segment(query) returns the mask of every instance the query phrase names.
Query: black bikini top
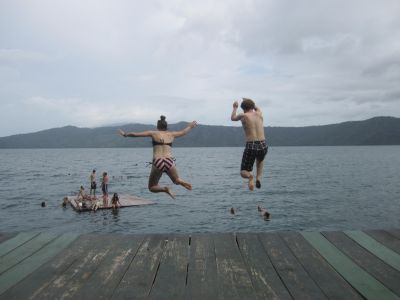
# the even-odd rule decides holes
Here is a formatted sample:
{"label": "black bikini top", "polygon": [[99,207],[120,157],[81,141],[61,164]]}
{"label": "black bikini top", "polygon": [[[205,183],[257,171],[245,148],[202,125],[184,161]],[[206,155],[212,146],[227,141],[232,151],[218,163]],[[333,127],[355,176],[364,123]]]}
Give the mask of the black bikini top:
{"label": "black bikini top", "polygon": [[153,146],[158,145],[167,145],[172,147],[172,143],[168,143],[160,142],[153,140],[152,141]]}

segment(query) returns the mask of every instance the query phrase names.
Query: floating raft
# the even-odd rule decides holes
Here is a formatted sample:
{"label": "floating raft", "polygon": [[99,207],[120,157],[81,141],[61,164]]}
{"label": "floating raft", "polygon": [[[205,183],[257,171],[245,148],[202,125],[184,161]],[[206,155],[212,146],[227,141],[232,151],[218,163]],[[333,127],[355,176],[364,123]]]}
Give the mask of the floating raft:
{"label": "floating raft", "polygon": [[[121,205],[119,208],[123,208],[128,207],[145,205],[154,204],[154,202],[139,197],[126,194],[121,194],[123,195],[119,195],[119,201]],[[73,209],[80,212],[91,211],[93,210],[90,208],[83,208],[78,206],[74,200],[77,197],[73,196],[68,196],[68,200]],[[104,209],[112,209],[111,202],[111,196],[109,196],[108,202],[109,206],[102,206],[102,205],[98,207],[99,210]],[[101,196],[97,199],[99,200],[101,204],[103,203],[102,196]]]}
{"label": "floating raft", "polygon": [[25,232],[14,235],[0,233],[0,299],[193,299],[390,299],[400,299],[400,229],[385,230],[318,232],[297,232],[293,231],[252,233],[198,234],[155,234],[151,235],[97,234],[78,235]]}

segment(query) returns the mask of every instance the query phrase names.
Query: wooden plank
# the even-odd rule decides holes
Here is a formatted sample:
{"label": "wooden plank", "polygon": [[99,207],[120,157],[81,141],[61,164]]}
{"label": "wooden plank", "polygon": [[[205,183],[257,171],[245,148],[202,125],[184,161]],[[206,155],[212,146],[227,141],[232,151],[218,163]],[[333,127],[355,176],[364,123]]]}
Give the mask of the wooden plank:
{"label": "wooden plank", "polygon": [[215,234],[213,236],[215,248],[217,269],[217,278],[219,290],[218,291],[218,297],[222,299],[255,299],[256,296],[252,284],[250,277],[236,242],[236,237],[232,234]]}
{"label": "wooden plank", "polygon": [[359,231],[344,231],[344,233],[354,240],[363,247],[378,257],[386,263],[394,268],[400,272],[400,255],[397,253],[386,247],[374,239],[363,232]]}
{"label": "wooden plank", "polygon": [[398,239],[388,232],[383,230],[367,230],[366,233],[382,244],[399,254],[400,254],[400,239]]}
{"label": "wooden plank", "polygon": [[277,272],[291,295],[295,299],[326,299],[327,297],[308,274],[279,235],[275,233],[263,233],[258,235],[262,244]]}
{"label": "wooden plank", "polygon": [[166,236],[162,235],[152,235],[150,236],[146,236],[137,253],[123,277],[117,288],[114,291],[112,299],[143,299],[147,298],[151,290],[161,259],[166,243]]}
{"label": "wooden plank", "polygon": [[297,232],[281,232],[280,235],[286,243],[287,245],[310,276],[329,299],[364,299],[325,261],[325,259]]}
{"label": "wooden plank", "polygon": [[[140,236],[130,236],[125,236],[115,241],[118,245],[118,249],[108,254],[99,267],[89,279],[84,284],[73,297],[75,299],[83,299],[87,300],[92,299],[110,299],[115,289],[121,280],[137,252],[138,249],[144,238]],[[98,287],[101,283],[101,288]]]}
{"label": "wooden plank", "polygon": [[379,300],[384,299],[399,299],[395,294],[361,268],[345,255],[325,238],[323,235],[317,232],[300,232],[303,236],[343,277],[363,296],[368,299],[375,299]]}
{"label": "wooden plank", "polygon": [[276,271],[256,234],[251,234],[247,233],[245,234],[237,234],[237,240],[241,254],[243,258],[252,282],[257,299],[292,299],[290,295]]}
{"label": "wooden plank", "polygon": [[70,234],[63,234],[41,249],[37,252],[20,263],[7,271],[0,275],[0,295],[27,276],[43,264],[48,261],[68,245],[78,236]]}
{"label": "wooden plank", "polygon": [[4,233],[0,233],[0,243],[1,243],[15,236],[15,234]]}
{"label": "wooden plank", "polygon": [[185,298],[189,300],[204,299],[213,299],[218,295],[217,278],[217,269],[214,242],[212,236],[203,234],[196,234],[191,237],[188,276]]}
{"label": "wooden plank", "polygon": [[400,273],[388,265],[368,251],[342,232],[324,232],[323,235],[333,244],[362,268],[379,281],[398,295],[400,295]]}
{"label": "wooden plank", "polygon": [[154,283],[149,296],[150,299],[183,299],[184,297],[187,277],[188,259],[189,236],[185,235],[179,235],[175,236],[170,236],[168,239]]}
{"label": "wooden plank", "polygon": [[4,272],[25,259],[30,256],[37,251],[53,240],[58,237],[58,235],[49,233],[41,233],[32,239],[4,255],[0,259],[0,274],[4,273]]}
{"label": "wooden plank", "polygon": [[59,253],[52,259],[41,266],[32,273],[4,293],[0,298],[9,299],[40,299],[38,297],[51,283],[60,277],[63,273],[67,271],[74,262],[85,254],[90,246],[94,241],[96,237],[92,235],[82,235],[71,243],[70,245]]}
{"label": "wooden plank", "polygon": [[0,257],[7,254],[9,252],[16,248],[25,243],[40,233],[38,232],[22,232],[12,238],[7,240],[0,244]]}
{"label": "wooden plank", "polygon": [[[96,235],[94,240],[84,250],[83,255],[76,260],[64,273],[52,282],[35,297],[38,299],[76,299],[81,292],[81,290],[90,278],[104,261],[105,261],[106,257],[118,249],[120,241],[125,237],[115,234],[107,235]],[[99,288],[101,288],[101,283],[99,283]]]}
{"label": "wooden plank", "polygon": [[387,229],[389,230],[384,230],[390,233],[392,235],[398,239],[400,239],[400,229]]}

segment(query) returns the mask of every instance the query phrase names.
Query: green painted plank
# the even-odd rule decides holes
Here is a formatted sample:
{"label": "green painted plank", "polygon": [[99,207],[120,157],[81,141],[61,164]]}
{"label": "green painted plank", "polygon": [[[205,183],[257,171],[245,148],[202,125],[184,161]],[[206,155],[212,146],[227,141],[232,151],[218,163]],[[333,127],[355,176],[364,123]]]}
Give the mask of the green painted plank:
{"label": "green painted plank", "polygon": [[41,233],[33,238],[22,245],[9,252],[5,255],[0,258],[0,274],[4,273],[4,272],[33,254],[34,253],[39,250],[58,236],[55,234]]}
{"label": "green painted plank", "polygon": [[326,239],[338,248],[354,262],[397,295],[400,295],[400,273],[367,250],[360,245],[358,243],[342,232],[338,231],[322,232]]}
{"label": "green painted plank", "polygon": [[60,236],[47,245],[43,248],[11,269],[0,275],[0,295],[5,291],[20,281],[35,270],[54,256],[68,245],[74,240],[76,239],[77,235],[65,234]]}
{"label": "green painted plank", "polygon": [[22,232],[24,233],[20,233],[16,236],[8,240],[7,240],[0,244],[0,257],[6,254],[16,248],[25,243],[40,233],[36,232]]}
{"label": "green painted plank", "polygon": [[326,260],[361,294],[366,298],[379,300],[388,299],[400,299],[392,292],[362,269],[339,250],[318,232],[300,232],[303,236]]}
{"label": "green painted plank", "polygon": [[361,295],[356,292],[354,288],[349,285],[325,260],[304,238],[300,233],[291,231],[289,232],[280,232],[279,234],[310,276],[329,299],[362,299]]}
{"label": "green painted plank", "polygon": [[383,230],[367,230],[366,233],[382,244],[399,254],[400,254],[400,239],[398,239],[394,236],[388,232]]}
{"label": "green painted plank", "polygon": [[81,235],[65,248],[61,251],[53,258],[46,262],[33,272],[27,276],[0,296],[0,299],[43,299],[47,298],[41,293],[45,290],[55,281],[60,280],[65,272],[78,260],[87,253],[97,238],[96,235]]}
{"label": "green painted plank", "polygon": [[344,231],[344,233],[354,240],[363,247],[378,257],[386,263],[394,268],[400,272],[400,255],[388,248],[383,245],[368,235],[361,231]]}

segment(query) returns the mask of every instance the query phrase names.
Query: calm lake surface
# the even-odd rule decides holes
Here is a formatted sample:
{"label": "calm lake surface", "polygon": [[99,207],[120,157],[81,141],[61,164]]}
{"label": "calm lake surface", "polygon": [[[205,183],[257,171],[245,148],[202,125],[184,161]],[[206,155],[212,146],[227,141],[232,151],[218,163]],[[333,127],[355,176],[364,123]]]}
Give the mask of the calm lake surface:
{"label": "calm lake surface", "polygon": [[[48,230],[58,232],[182,233],[195,232],[237,232],[281,230],[338,230],[400,227],[400,186],[399,182],[400,166],[400,146],[359,146],[355,147],[270,147],[266,160],[262,189],[248,192],[246,182],[238,175],[243,148],[175,148],[174,153],[180,176],[194,185],[192,191],[173,185],[165,174],[160,183],[170,185],[177,194],[177,199],[173,200],[165,194],[152,194],[147,189],[147,182],[150,169],[146,163],[151,160],[152,148],[72,149],[0,149],[0,223],[2,232],[12,232],[28,230]],[[61,208],[62,197],[76,193],[82,183],[88,191],[90,173],[93,168],[97,169],[98,181],[102,171],[107,171],[110,177],[109,192],[127,193],[154,201],[155,205],[84,213],[78,213],[69,208]],[[264,221],[258,213],[257,204],[266,207],[272,215],[270,221]],[[229,213],[230,207],[236,208],[236,216]],[[40,207],[41,201],[46,201],[47,207]]]}

